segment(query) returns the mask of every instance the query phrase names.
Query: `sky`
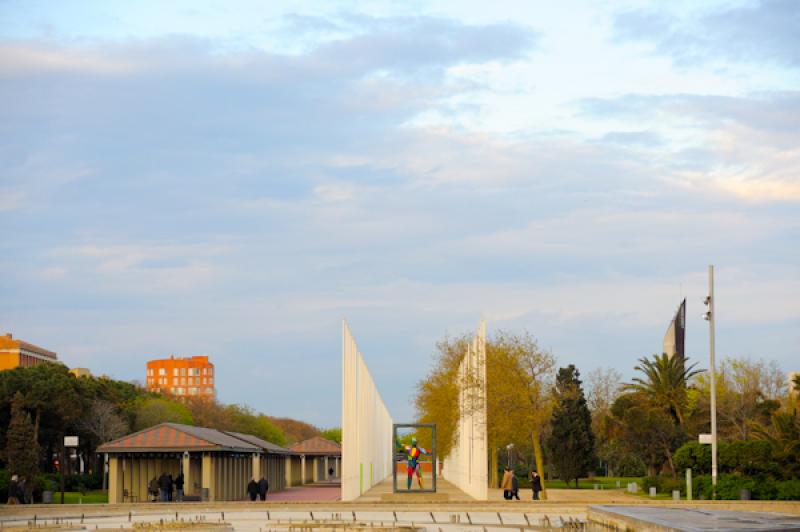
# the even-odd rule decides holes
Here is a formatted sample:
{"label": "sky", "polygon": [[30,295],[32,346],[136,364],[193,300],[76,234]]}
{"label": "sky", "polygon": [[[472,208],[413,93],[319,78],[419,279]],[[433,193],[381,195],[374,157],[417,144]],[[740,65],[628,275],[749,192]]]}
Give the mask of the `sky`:
{"label": "sky", "polygon": [[66,364],[125,380],[144,380],[147,359],[208,354],[216,365],[218,399],[328,427],[341,422],[341,319],[346,318],[395,422],[412,422],[414,385],[429,371],[438,339],[474,331],[483,317],[491,331],[528,331],[564,365],[574,363],[584,375],[597,367],[614,367],[629,379],[638,358],[660,352],[663,335],[681,299],[687,297],[687,355],[702,367],[708,367],[708,326],[702,319],[708,264],[716,266],[717,356],[773,360],[784,370],[800,370],[800,7],[794,0],[649,2],[643,1],[485,2],[0,1],[0,330],[57,352]]}

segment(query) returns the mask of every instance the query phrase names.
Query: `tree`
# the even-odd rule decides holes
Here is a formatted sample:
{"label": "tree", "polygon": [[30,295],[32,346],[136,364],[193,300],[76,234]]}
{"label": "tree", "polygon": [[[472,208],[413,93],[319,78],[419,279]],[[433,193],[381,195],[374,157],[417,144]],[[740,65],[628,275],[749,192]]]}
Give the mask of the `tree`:
{"label": "tree", "polygon": [[282,418],[267,416],[268,420],[276,426],[283,434],[287,443],[290,444],[306,440],[318,435],[320,430],[310,424],[290,418]]}
{"label": "tree", "polygon": [[688,358],[670,357],[665,353],[661,355],[653,355],[652,360],[645,357],[639,359],[640,364],[633,368],[644,374],[644,378],[636,377],[633,382],[625,385],[624,389],[629,391],[638,392],[647,397],[651,403],[665,406],[682,428],[685,424],[687,405],[687,383],[693,376],[698,374],[702,370],[694,370],[695,364],[687,367],[685,363]]}
{"label": "tree", "polygon": [[458,371],[459,365],[466,351],[469,340],[469,335],[463,335],[455,338],[446,337],[437,343],[433,366],[427,377],[417,383],[417,392],[414,399],[418,423],[437,423],[437,453],[446,458],[455,442],[456,432],[459,416],[459,386]]}
{"label": "tree", "polygon": [[631,470],[636,458],[632,459],[617,445],[613,444],[615,433],[615,428],[610,410],[612,405],[622,391],[622,376],[616,369],[598,367],[589,372],[587,379],[587,403],[592,415],[592,430],[595,435],[598,452],[598,456],[608,464],[609,475],[613,476],[616,466],[625,466],[626,470]]}
{"label": "tree", "polygon": [[25,399],[21,393],[17,392],[14,396],[11,407],[11,418],[7,433],[6,454],[9,469],[14,474],[24,476],[27,480],[27,494],[29,497],[33,487],[33,480],[38,472],[39,446],[35,436],[35,428],[31,421],[30,415],[25,409]]}
{"label": "tree", "polygon": [[95,399],[92,403],[87,413],[78,420],[77,425],[78,429],[83,431],[92,436],[96,440],[98,444],[102,444],[122,436],[129,431],[129,425],[117,412],[116,408],[112,403],[99,399]]}
{"label": "tree", "polygon": [[321,436],[326,439],[341,444],[342,432],[340,427],[332,427],[334,428],[325,429],[321,431]]}
{"label": "tree", "polygon": [[[554,358],[550,353],[540,350],[534,338],[526,332],[520,335],[500,331],[486,341],[486,389],[480,392],[475,408],[486,406],[488,446],[490,457],[490,485],[497,486],[497,451],[509,443],[531,442],[541,469],[542,463],[540,445],[541,429],[549,421],[551,400],[550,391]],[[459,385],[470,386],[469,378],[459,381],[458,370],[471,337],[463,335],[455,338],[446,338],[438,343],[434,365],[427,377],[418,383],[415,401],[419,423],[437,423],[437,450],[441,456],[447,456],[455,441],[459,412]]]}
{"label": "tree", "polygon": [[675,469],[672,457],[674,451],[682,441],[681,432],[674,419],[662,405],[655,405],[640,393],[621,395],[612,407],[612,413],[619,424],[620,432],[620,440],[626,448],[635,454],[646,464],[649,476],[655,476],[666,461],[669,463],[673,476],[675,476]]}
{"label": "tree", "polygon": [[191,425],[193,421],[191,413],[185,405],[173,400],[157,397],[144,399],[140,401],[136,412],[135,430],[141,430],[165,422],[172,422]]}
{"label": "tree", "polygon": [[595,440],[591,425],[591,414],[588,408],[579,377],[579,372],[573,364],[559,370],[556,379],[556,404],[551,422],[552,430],[548,444],[551,451],[552,461],[560,478],[568,483],[574,478],[577,487],[579,478],[587,473],[595,464]]}
{"label": "tree", "polygon": [[512,382],[516,381],[518,388],[515,392],[521,395],[521,409],[515,410],[514,420],[527,430],[526,436],[531,443],[537,470],[542,474],[542,499],[547,500],[547,494],[544,481],[544,463],[541,442],[542,433],[551,418],[553,405],[552,389],[555,358],[550,352],[540,349],[536,340],[526,332],[521,335],[512,335],[500,330],[493,341],[498,349],[503,349],[511,355],[513,362],[507,365],[517,368],[506,376]]}
{"label": "tree", "polygon": [[753,434],[759,439],[766,440],[772,448],[772,456],[785,468],[784,473],[787,478],[800,474],[800,417],[796,409],[790,412],[777,412],[772,416],[770,428],[762,426],[756,427]]}

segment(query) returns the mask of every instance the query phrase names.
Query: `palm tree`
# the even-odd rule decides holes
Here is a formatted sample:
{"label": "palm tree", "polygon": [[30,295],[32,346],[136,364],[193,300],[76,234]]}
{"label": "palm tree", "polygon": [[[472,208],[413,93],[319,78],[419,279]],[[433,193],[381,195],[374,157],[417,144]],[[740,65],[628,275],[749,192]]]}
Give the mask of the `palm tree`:
{"label": "palm tree", "polygon": [[772,455],[788,468],[789,476],[800,470],[800,418],[796,410],[791,412],[780,412],[773,414],[771,419],[772,425],[772,431],[762,426],[758,426],[753,430],[756,438],[768,441],[772,449]]}
{"label": "palm tree", "polygon": [[687,367],[684,359],[675,356],[671,357],[664,353],[660,355],[653,355],[652,359],[645,357],[639,359],[640,364],[633,369],[643,373],[644,377],[634,377],[633,382],[623,385],[625,390],[641,393],[650,399],[653,404],[666,406],[680,426],[684,426],[685,419],[684,415],[687,401],[687,393],[686,389],[688,380],[704,370],[694,370],[696,364]]}

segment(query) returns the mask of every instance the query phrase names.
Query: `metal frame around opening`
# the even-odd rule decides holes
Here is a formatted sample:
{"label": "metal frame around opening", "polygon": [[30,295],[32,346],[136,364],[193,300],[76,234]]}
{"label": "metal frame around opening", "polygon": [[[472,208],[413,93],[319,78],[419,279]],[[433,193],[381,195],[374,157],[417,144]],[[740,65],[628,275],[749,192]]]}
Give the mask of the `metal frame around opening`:
{"label": "metal frame around opening", "polygon": [[[391,464],[392,462],[393,493],[436,493],[437,489],[437,471],[436,436],[436,424],[393,424],[392,445],[392,455]],[[398,429],[405,428],[417,429],[421,428],[430,429],[432,434],[431,462],[432,464],[432,488],[428,489],[398,489],[397,482],[397,449],[396,444],[398,440]]]}

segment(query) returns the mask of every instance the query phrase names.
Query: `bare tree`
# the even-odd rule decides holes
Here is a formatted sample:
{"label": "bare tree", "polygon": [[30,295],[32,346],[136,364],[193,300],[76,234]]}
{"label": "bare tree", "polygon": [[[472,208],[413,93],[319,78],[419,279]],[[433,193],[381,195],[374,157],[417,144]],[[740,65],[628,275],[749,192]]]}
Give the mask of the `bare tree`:
{"label": "bare tree", "polygon": [[88,411],[78,422],[79,428],[95,436],[101,444],[122,436],[130,429],[127,424],[117,412],[115,406],[110,402],[98,399],[93,401]]}
{"label": "bare tree", "polygon": [[588,373],[586,381],[586,393],[587,403],[593,414],[598,413],[605,413],[609,412],[611,406],[621,392],[622,383],[622,376],[619,371],[613,368],[609,368],[597,367]]}

